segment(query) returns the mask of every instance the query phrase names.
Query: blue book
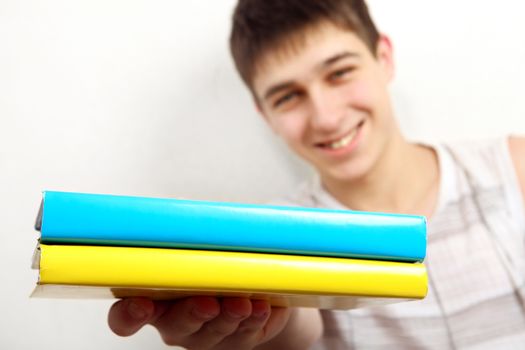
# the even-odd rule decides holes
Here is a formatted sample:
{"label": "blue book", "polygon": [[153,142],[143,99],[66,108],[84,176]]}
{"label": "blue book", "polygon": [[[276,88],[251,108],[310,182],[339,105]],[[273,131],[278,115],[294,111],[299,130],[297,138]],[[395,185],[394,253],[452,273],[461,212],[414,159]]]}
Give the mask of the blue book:
{"label": "blue book", "polygon": [[43,200],[36,226],[41,232],[41,242],[47,244],[108,245],[261,252],[307,255],[361,258],[367,259],[401,261],[423,261],[426,251],[426,219],[420,216],[308,208],[172,199],[47,191],[43,195]]}

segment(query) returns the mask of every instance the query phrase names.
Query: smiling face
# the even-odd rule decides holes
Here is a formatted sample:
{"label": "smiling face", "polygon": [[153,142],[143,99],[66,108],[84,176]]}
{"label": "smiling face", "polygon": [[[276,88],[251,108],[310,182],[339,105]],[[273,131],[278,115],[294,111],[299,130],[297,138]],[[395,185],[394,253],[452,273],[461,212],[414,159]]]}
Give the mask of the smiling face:
{"label": "smiling face", "polygon": [[383,37],[379,40],[376,57],[372,54],[363,42],[352,32],[324,22],[303,32],[301,37],[291,38],[284,50],[269,51],[258,63],[252,86],[258,107],[271,127],[296,153],[314,166],[325,183],[358,180],[369,174],[382,158],[399,133],[393,116],[387,87],[393,73],[391,46],[387,38]]}

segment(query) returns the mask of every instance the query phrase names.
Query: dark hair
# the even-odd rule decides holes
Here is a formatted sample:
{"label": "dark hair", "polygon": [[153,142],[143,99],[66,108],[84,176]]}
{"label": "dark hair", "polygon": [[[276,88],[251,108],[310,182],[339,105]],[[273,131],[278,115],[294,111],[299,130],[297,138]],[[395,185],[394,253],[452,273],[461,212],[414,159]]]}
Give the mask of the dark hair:
{"label": "dark hair", "polygon": [[260,63],[260,59],[269,49],[279,49],[285,40],[316,24],[326,21],[353,32],[361,39],[375,56],[379,35],[378,31],[370,16],[365,0],[239,0],[235,9],[232,20],[232,29],[230,37],[230,48],[237,70],[248,87],[252,90],[252,80],[255,73],[256,65]]}

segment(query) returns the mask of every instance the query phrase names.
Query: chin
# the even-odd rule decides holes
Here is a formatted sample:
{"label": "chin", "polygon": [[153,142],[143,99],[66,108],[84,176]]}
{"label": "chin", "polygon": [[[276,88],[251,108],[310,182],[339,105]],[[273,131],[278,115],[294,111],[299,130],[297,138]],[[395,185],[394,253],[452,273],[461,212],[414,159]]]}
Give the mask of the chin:
{"label": "chin", "polygon": [[336,181],[340,183],[354,183],[359,181],[365,177],[366,173],[356,172],[352,172],[348,173],[340,173],[332,174],[331,177],[333,181]]}
{"label": "chin", "polygon": [[366,162],[350,162],[348,163],[339,165],[334,167],[326,168],[324,170],[318,169],[322,177],[326,180],[333,182],[342,184],[345,183],[351,183],[358,182],[367,176],[369,172],[370,168]]}

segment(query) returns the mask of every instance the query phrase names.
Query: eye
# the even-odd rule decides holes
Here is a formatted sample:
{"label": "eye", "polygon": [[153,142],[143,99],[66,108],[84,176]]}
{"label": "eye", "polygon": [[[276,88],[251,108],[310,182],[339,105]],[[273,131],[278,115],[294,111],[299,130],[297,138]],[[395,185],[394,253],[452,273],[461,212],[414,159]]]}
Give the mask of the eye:
{"label": "eye", "polygon": [[335,82],[342,81],[348,78],[355,69],[355,67],[346,67],[344,68],[335,70],[328,75],[328,80],[331,81]]}
{"label": "eye", "polygon": [[290,104],[301,96],[299,91],[290,91],[278,97],[272,104],[273,108],[278,108]]}

